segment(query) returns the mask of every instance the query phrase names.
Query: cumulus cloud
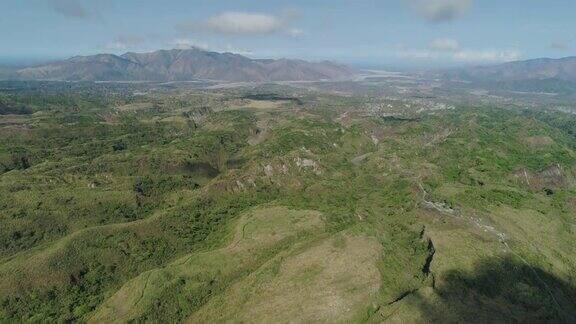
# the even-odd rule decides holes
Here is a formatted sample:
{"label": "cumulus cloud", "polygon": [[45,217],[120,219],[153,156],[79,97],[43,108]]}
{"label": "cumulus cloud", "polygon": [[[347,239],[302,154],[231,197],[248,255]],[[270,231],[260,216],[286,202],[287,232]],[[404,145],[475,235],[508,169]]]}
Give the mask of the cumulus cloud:
{"label": "cumulus cloud", "polygon": [[276,32],[282,29],[285,25],[283,19],[273,15],[258,13],[234,12],[225,12],[218,15],[211,17],[204,21],[200,22],[194,22],[183,24],[180,27],[187,30],[196,31],[205,31],[224,34],[267,34]]}
{"label": "cumulus cloud", "polygon": [[458,43],[444,41],[431,43],[428,49],[419,49],[397,48],[394,53],[397,57],[415,60],[442,61],[448,61],[464,63],[493,63],[506,62],[518,60],[522,57],[522,53],[517,50],[498,50],[494,49],[476,50],[467,50],[461,49]]}
{"label": "cumulus cloud", "polygon": [[522,56],[520,51],[516,50],[469,50],[467,51],[460,51],[453,54],[453,58],[457,61],[468,62],[505,62],[519,60]]}
{"label": "cumulus cloud", "polygon": [[458,41],[454,39],[446,38],[441,38],[433,40],[428,46],[431,50],[435,51],[450,52],[456,52],[460,50],[460,45]]}
{"label": "cumulus cloud", "polygon": [[289,36],[294,37],[299,37],[304,35],[306,33],[301,29],[296,28],[293,28],[286,30],[286,32]]}
{"label": "cumulus cloud", "polygon": [[49,0],[49,3],[56,12],[63,15],[68,17],[79,18],[87,18],[90,14],[79,0]]}
{"label": "cumulus cloud", "polygon": [[472,5],[472,0],[405,0],[414,11],[427,20],[431,22],[441,22],[453,20],[461,16],[469,10]]}
{"label": "cumulus cloud", "polygon": [[282,28],[284,24],[282,20],[275,16],[271,15],[255,13],[231,12],[226,12],[210,18],[203,25],[209,30],[220,33],[241,34],[266,33],[276,32]]}
{"label": "cumulus cloud", "polygon": [[286,11],[280,15],[260,13],[242,12],[228,11],[208,18],[202,21],[196,21],[184,23],[179,25],[179,29],[186,31],[199,32],[208,32],[217,34],[232,35],[261,35],[279,33],[294,37],[300,36],[304,34],[304,30],[289,27],[289,23],[297,17],[297,13],[293,11]]}

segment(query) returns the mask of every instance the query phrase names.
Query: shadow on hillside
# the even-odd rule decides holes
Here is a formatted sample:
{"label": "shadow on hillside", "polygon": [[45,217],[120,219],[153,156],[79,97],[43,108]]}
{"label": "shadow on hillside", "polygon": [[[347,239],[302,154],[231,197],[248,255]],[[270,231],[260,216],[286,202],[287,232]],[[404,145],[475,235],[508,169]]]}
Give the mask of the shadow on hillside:
{"label": "shadow on hillside", "polygon": [[455,270],[445,273],[435,289],[435,297],[430,300],[426,300],[417,294],[416,299],[426,321],[433,322],[471,322],[475,323],[514,322],[530,322],[576,323],[576,289],[574,282],[570,283],[551,274],[541,269],[533,268],[514,258],[487,258],[477,263],[473,272]]}

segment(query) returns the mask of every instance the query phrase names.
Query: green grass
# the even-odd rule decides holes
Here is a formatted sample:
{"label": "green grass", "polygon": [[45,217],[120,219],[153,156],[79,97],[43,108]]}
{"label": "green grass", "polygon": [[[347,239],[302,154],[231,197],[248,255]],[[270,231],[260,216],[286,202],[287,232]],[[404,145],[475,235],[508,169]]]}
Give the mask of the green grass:
{"label": "green grass", "polygon": [[[297,95],[302,104],[291,103],[279,110],[224,109],[251,92],[245,89],[223,91],[159,90],[134,97],[135,85],[50,85],[48,94],[25,82],[16,92],[0,92],[0,103],[27,106],[33,114],[0,117],[0,200],[0,321],[56,322],[61,321],[222,321],[236,319],[272,321],[288,318],[315,321],[441,320],[443,314],[454,321],[474,319],[466,309],[477,309],[482,319],[549,321],[566,321],[574,311],[569,304],[576,281],[574,230],[576,158],[572,116],[481,107],[392,118],[369,116],[359,108],[344,125],[336,118],[353,107],[365,107],[366,97],[348,97],[274,89],[283,98]],[[249,146],[248,141],[264,123],[270,127],[260,143]],[[546,285],[564,297],[552,304]],[[430,208],[430,203],[451,207],[452,214]],[[562,173],[555,178],[545,170],[559,165]],[[517,174],[530,175],[531,185],[518,179]],[[146,109],[117,110],[127,105]],[[505,233],[506,247],[496,233]],[[264,86],[253,93],[273,91]]]}

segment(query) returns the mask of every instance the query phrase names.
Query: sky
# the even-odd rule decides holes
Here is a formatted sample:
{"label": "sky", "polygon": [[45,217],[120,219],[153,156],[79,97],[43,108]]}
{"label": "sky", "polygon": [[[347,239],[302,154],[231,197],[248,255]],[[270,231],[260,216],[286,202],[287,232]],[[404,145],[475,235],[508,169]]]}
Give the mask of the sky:
{"label": "sky", "polygon": [[19,63],[58,59],[78,55],[109,53],[121,54],[128,51],[142,52],[164,49],[196,47],[221,52],[233,52],[256,58],[298,58],[316,61],[325,59],[364,67],[427,67],[487,64],[542,57],[564,57],[576,54],[576,0],[273,0],[4,0],[0,0],[0,61]]}

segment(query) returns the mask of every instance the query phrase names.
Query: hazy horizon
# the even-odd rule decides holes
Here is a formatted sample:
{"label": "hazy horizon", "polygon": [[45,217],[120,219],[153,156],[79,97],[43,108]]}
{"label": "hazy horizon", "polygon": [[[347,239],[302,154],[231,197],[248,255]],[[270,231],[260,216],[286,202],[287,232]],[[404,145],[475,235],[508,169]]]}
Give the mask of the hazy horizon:
{"label": "hazy horizon", "polygon": [[279,1],[241,0],[233,2],[196,0],[137,1],[37,0],[26,2],[7,0],[3,6],[4,16],[0,23],[0,28],[11,31],[0,36],[4,49],[0,55],[3,64],[28,64],[80,55],[103,53],[121,54],[128,51],[145,52],[161,49],[196,47],[221,52],[233,52],[255,58],[297,58],[315,61],[327,59],[356,66],[389,66],[401,68],[416,68],[490,64],[542,57],[559,58],[573,55],[576,42],[576,33],[565,32],[576,28],[571,13],[576,10],[575,1],[558,0],[553,7],[538,1],[455,0],[323,1]]}
{"label": "hazy horizon", "polygon": [[[348,65],[356,69],[369,70],[404,71],[429,70],[447,68],[454,68],[470,66],[483,66],[493,65],[516,61],[516,60],[497,62],[463,62],[450,64],[445,62],[444,63],[438,62],[434,63],[420,62],[396,62],[396,63],[381,61],[382,62],[370,61],[351,61],[332,59],[331,61],[342,64]],[[39,57],[35,57],[31,56],[27,57],[4,57],[0,56],[0,67],[9,68],[16,68],[28,66],[35,66],[68,59],[76,55],[67,55],[69,56]],[[105,52],[106,51],[83,54],[86,56],[101,54],[108,54],[121,55],[130,52],[144,53],[157,51],[179,49],[177,48],[158,48],[160,49],[145,51],[127,51],[120,53]],[[255,59],[264,59],[272,57],[264,57],[256,56],[244,53],[238,54]],[[530,58],[517,59],[519,60],[544,59],[555,59],[552,57],[534,57]],[[301,57],[285,57],[279,56],[271,58],[279,59],[281,58],[296,59],[301,59]],[[326,58],[310,59],[310,61],[317,62],[330,59]],[[567,55],[555,58],[561,58],[570,57],[574,55]],[[204,50],[212,51],[209,48]]]}
{"label": "hazy horizon", "polygon": [[[443,63],[431,64],[423,62],[416,63],[414,62],[398,62],[394,63],[382,61],[381,62],[373,61],[352,61],[324,58],[319,58],[315,59],[307,59],[312,62],[318,62],[326,60],[341,64],[344,64],[357,69],[370,70],[403,71],[422,70],[438,68],[445,68],[481,65],[490,65],[491,63],[470,63],[463,62],[459,64],[449,64]],[[0,56],[0,67],[9,68],[19,68],[23,67],[41,65],[64,60],[74,57],[79,55],[56,56],[50,57],[35,57],[31,56],[27,57],[4,57]],[[101,54],[108,54],[121,55],[130,52],[144,53],[165,50],[172,50],[177,48],[159,48],[159,49],[147,51],[128,51],[120,53],[113,53],[104,51],[84,54],[79,56],[89,56]],[[299,57],[282,57],[284,56],[272,57],[257,56],[246,54],[239,54],[254,59],[265,59],[269,58],[280,59],[284,58],[289,59],[306,59]],[[491,64],[506,63],[504,62],[492,63]]]}

